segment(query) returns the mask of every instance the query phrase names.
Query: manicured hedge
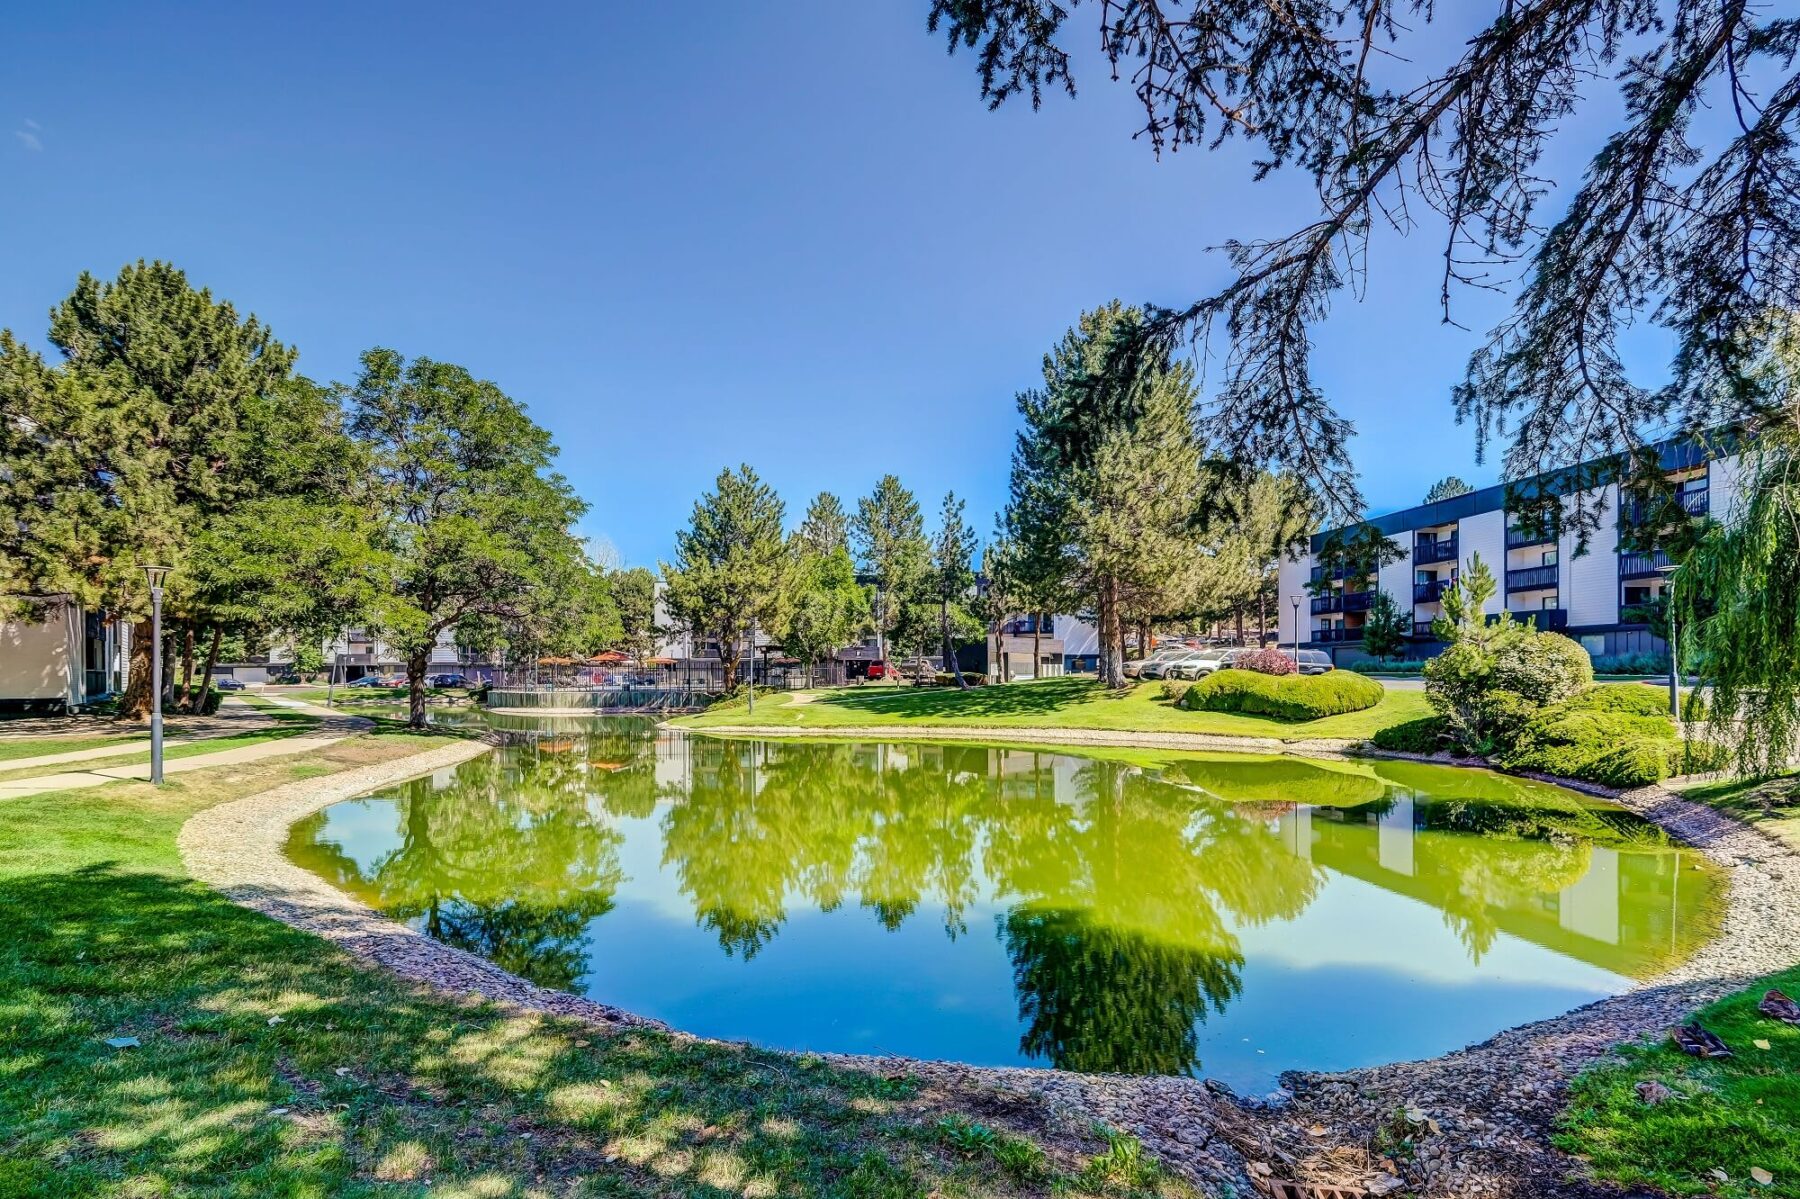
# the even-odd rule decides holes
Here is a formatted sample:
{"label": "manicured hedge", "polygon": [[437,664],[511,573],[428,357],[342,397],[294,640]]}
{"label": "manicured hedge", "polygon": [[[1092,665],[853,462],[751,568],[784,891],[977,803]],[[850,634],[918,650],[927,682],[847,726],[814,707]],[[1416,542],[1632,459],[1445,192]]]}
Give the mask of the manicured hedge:
{"label": "manicured hedge", "polygon": [[1180,702],[1185,709],[1256,714],[1291,721],[1307,721],[1371,708],[1380,702],[1385,692],[1380,683],[1349,672],[1335,671],[1322,675],[1275,676],[1227,668],[1207,676],[1185,692]]}
{"label": "manicured hedge", "polygon": [[1495,763],[1507,769],[1537,771],[1622,789],[1649,785],[1676,774],[1719,768],[1722,756],[1711,745],[1683,743],[1667,713],[1667,695],[1653,689],[1624,685],[1594,687],[1568,700],[1544,709],[1525,724],[1511,747],[1493,756]]}
{"label": "manicured hedge", "polygon": [[1404,722],[1377,730],[1371,738],[1372,744],[1381,749],[1401,753],[1431,754],[1450,746],[1445,722],[1442,717],[1430,716]]}

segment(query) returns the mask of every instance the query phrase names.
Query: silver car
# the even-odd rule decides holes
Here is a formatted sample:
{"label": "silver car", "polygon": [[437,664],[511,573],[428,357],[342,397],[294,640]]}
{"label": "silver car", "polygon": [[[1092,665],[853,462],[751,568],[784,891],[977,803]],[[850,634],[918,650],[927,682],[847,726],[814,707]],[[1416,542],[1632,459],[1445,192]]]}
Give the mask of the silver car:
{"label": "silver car", "polygon": [[1167,668],[1165,677],[1176,679],[1196,680],[1218,669],[1225,660],[1229,650],[1215,648],[1195,652],[1176,661]]}
{"label": "silver car", "polygon": [[1199,655],[1200,651],[1184,648],[1166,657],[1154,656],[1143,663],[1139,677],[1145,679],[1156,679],[1172,677],[1169,673],[1176,665],[1186,662]]}

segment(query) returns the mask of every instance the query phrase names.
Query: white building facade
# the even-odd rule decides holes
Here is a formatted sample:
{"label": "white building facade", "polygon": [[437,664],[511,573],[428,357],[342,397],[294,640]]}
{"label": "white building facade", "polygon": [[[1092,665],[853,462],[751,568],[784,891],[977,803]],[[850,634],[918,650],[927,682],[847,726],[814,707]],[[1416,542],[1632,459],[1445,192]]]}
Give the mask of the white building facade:
{"label": "white building facade", "polygon": [[63,713],[97,701],[123,690],[129,642],[129,627],[64,598],[45,599],[37,620],[0,620],[0,708]]}
{"label": "white building facade", "polygon": [[[1579,505],[1604,512],[1583,553],[1567,518],[1560,532],[1539,530],[1507,507],[1507,486],[1498,485],[1377,517],[1367,522],[1388,538],[1399,557],[1366,578],[1344,577],[1351,572],[1322,563],[1320,555],[1334,529],[1313,535],[1308,552],[1280,564],[1280,643],[1324,649],[1346,663],[1362,656],[1362,627],[1376,590],[1392,595],[1413,620],[1409,657],[1428,657],[1443,647],[1431,634],[1431,624],[1442,612],[1440,597],[1477,553],[1494,574],[1498,590],[1488,609],[1533,617],[1539,628],[1561,632],[1580,642],[1595,659],[1666,655],[1667,649],[1633,608],[1660,599],[1670,585],[1668,556],[1661,550],[1635,551],[1622,547],[1622,536],[1636,516],[1627,503],[1622,508],[1616,483],[1581,490],[1559,491],[1555,479],[1591,479],[1594,474],[1580,469],[1533,482],[1546,495],[1558,496],[1566,519]],[[1690,516],[1724,518],[1733,510],[1745,466],[1736,454],[1712,456],[1701,444],[1678,438],[1655,447],[1681,505]]]}

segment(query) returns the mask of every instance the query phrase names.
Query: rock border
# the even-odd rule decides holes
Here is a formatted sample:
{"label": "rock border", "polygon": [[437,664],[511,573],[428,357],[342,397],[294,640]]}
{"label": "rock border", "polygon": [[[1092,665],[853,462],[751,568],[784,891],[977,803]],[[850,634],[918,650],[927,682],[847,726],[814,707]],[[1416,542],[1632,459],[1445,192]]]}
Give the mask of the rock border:
{"label": "rock border", "polygon": [[[1421,1195],[1532,1196],[1594,1194],[1570,1176],[1576,1164],[1549,1147],[1548,1135],[1570,1078],[1621,1043],[1660,1033],[1692,1010],[1791,963],[1800,939],[1800,853],[1713,809],[1654,786],[1609,797],[1671,833],[1725,870],[1729,887],[1719,935],[1688,961],[1625,992],[1438,1057],[1327,1074],[1293,1073],[1283,1077],[1289,1093],[1278,1102],[1244,1101],[1219,1084],[1189,1078],[1088,1075],[1034,1067],[981,1067],[952,1062],[841,1054],[814,1054],[844,1068],[916,1075],[961,1090],[997,1089],[1036,1097],[1060,1118],[1099,1119],[1132,1132],[1156,1155],[1201,1186],[1229,1185],[1244,1195],[1268,1170],[1301,1181],[1416,1188]],[[655,1021],[579,996],[537,986],[469,953],[444,945],[385,917],[288,860],[282,850],[291,825],[321,808],[468,761],[492,748],[487,741],[463,741],[396,760],[284,785],[197,813],[182,826],[177,843],[188,871],[238,903],[327,940],[410,981],[535,1012],[583,1020],[605,1029],[654,1028],[699,1041]],[[1416,1154],[1405,1161],[1372,1158],[1365,1150],[1378,1129],[1408,1109],[1431,1120],[1415,1128]],[[1048,743],[1194,749],[1191,735],[1110,735],[1078,732]],[[955,730],[951,740],[1037,740],[1037,730]],[[1271,742],[1265,750],[1300,754],[1299,743]],[[886,729],[856,729],[854,739],[890,736]],[[817,730],[784,730],[780,735],[818,737]],[[936,739],[936,733],[907,729],[911,739]],[[1335,744],[1319,756],[1350,756]]]}

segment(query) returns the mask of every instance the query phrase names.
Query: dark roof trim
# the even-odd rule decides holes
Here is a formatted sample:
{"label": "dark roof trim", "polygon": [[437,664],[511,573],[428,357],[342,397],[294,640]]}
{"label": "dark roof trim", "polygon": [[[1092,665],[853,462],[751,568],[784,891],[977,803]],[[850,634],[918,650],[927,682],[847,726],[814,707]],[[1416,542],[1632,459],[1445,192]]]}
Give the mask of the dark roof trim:
{"label": "dark roof trim", "polygon": [[[1578,477],[1605,464],[1602,459],[1512,483],[1496,484],[1450,498],[1370,518],[1366,521],[1386,536],[1456,522],[1489,512],[1504,510],[1508,488],[1522,489],[1539,488],[1545,493],[1559,495],[1581,489]],[[1702,465],[1731,451],[1718,441],[1708,443],[1688,435],[1672,437],[1651,447],[1660,455],[1664,471],[1683,470]],[[1311,536],[1310,550],[1318,554],[1326,537],[1336,530],[1324,530]]]}

